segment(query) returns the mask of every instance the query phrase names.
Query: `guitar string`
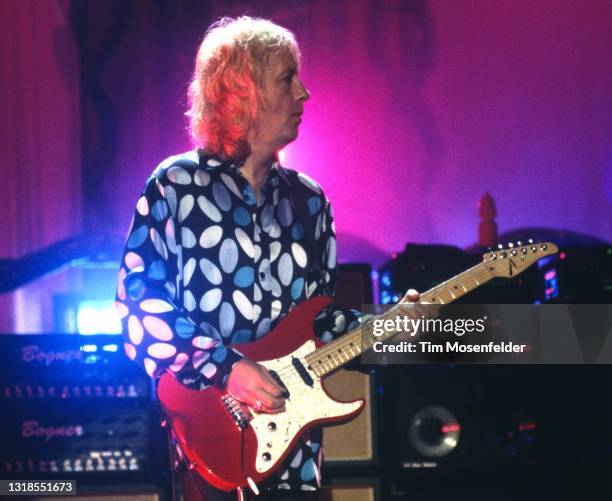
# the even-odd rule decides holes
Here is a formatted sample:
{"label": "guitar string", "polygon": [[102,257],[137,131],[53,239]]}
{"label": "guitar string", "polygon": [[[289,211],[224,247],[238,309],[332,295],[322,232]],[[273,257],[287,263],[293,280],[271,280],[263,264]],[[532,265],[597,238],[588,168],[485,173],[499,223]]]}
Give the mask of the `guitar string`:
{"label": "guitar string", "polygon": [[[361,336],[361,325],[354,330],[310,353],[305,356],[306,366],[310,368],[318,377],[322,377],[347,362],[355,358],[364,351],[361,346],[355,346],[356,338]],[[449,296],[450,301],[440,303],[449,304],[495,277],[486,269],[487,263],[482,262],[423,293],[421,297],[430,296],[439,297],[445,294]],[[283,375],[289,381],[302,379],[293,366],[286,366],[276,371],[279,376]],[[468,288],[462,281],[462,277],[475,279],[476,288],[468,284]],[[395,312],[399,307],[399,303],[380,316],[383,317]],[[457,290],[457,283],[464,289],[455,294],[449,286],[453,285]],[[517,274],[523,271],[534,263],[537,259],[520,270]],[[346,355],[345,351],[349,345],[353,347],[349,349],[350,356]],[[347,360],[343,362],[341,354],[347,356]],[[318,368],[312,367],[313,363],[318,363]],[[331,353],[340,353],[332,358]],[[319,375],[317,371],[323,369],[323,373]],[[308,361],[315,357],[315,361]],[[330,361],[323,361],[327,357]],[[353,352],[357,350],[357,356]],[[368,347],[365,352],[372,348]],[[300,359],[301,364],[305,362]],[[335,359],[339,356],[340,360]]]}
{"label": "guitar string", "polygon": [[[305,356],[308,368],[312,366],[312,362],[308,362],[308,359],[316,356],[319,368],[311,368],[315,373],[322,368],[324,372],[322,376],[339,367],[343,362],[340,356],[340,364],[335,358],[331,358],[331,354],[337,352],[344,353],[349,345],[354,347],[349,349],[352,356],[347,358],[347,362],[353,358],[355,358],[363,351],[360,346],[355,346],[356,337],[360,337],[361,326],[328,344]],[[482,283],[491,279],[491,275],[485,270],[482,270],[482,262],[473,268],[465,271],[456,278],[451,279],[439,285],[424,293],[423,296],[432,295],[436,290],[454,282],[460,282],[458,277],[468,272]],[[280,378],[281,374],[290,380],[301,378],[294,367],[287,366],[276,371]],[[453,294],[448,288],[445,292],[452,297],[446,304],[447,304],[471,291],[461,284],[465,291],[461,291],[452,298]],[[388,316],[399,308],[399,304],[397,304],[390,310],[384,313],[381,317]],[[357,351],[358,355],[354,355],[353,351]],[[326,357],[330,359],[322,362]]]}
{"label": "guitar string", "polygon": [[[449,304],[483,284],[494,278],[486,268],[486,263],[479,263],[473,267],[421,294],[421,297],[433,296],[438,297],[448,295],[448,301],[439,303],[430,303],[433,304]],[[345,348],[351,344],[349,340],[361,328],[357,328],[352,332],[347,334],[309,354],[308,357],[312,357],[316,353],[319,359],[323,358],[337,351],[339,346]],[[461,277],[475,279],[476,287],[468,284],[467,288]],[[393,308],[382,315],[392,316],[391,313],[395,313],[399,306],[397,303]],[[457,289],[455,284],[459,284],[464,290]],[[451,286],[455,286],[457,293],[452,292]],[[354,338],[353,343],[358,340]]]}
{"label": "guitar string", "polygon": [[[444,282],[423,293],[422,296],[432,295],[435,291],[437,297],[445,293],[449,295],[451,300],[442,304],[448,304],[460,297],[474,290],[475,288],[468,289],[461,281],[459,277],[465,275],[469,275],[477,279],[477,287],[483,283],[493,278],[486,269],[483,262]],[[360,337],[361,326],[326,345],[305,356],[306,366],[309,367],[317,374],[317,368],[312,367],[312,363],[307,361],[311,358],[316,355],[320,371],[321,367],[324,371],[321,377],[340,366],[335,359],[331,359],[331,354],[338,352],[344,353],[348,346],[355,345],[355,341],[349,341],[358,334]],[[282,381],[283,377],[288,381],[299,380],[301,377],[293,366],[286,366],[276,371]],[[458,282],[465,291],[458,291],[458,294],[453,294],[450,288],[444,290],[444,286]],[[353,356],[348,358],[347,361],[355,358],[364,351],[358,346],[350,350]],[[380,317],[386,316],[400,308],[398,303]],[[330,358],[329,362],[321,362],[325,357]],[[354,350],[358,352],[357,356],[352,353]],[[299,359],[303,365],[305,360]],[[343,363],[341,358],[339,363]],[[329,369],[327,365],[331,366]]]}

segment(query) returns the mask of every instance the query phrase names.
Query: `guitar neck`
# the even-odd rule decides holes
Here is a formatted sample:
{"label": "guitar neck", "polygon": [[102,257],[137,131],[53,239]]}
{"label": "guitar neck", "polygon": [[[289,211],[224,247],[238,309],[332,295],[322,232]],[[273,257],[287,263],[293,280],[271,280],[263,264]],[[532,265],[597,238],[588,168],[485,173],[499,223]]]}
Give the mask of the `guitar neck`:
{"label": "guitar neck", "polygon": [[[306,361],[317,376],[321,377],[346,364],[366,351],[372,348],[374,342],[385,341],[396,335],[398,331],[390,331],[375,339],[371,335],[362,340],[362,327],[360,326],[338,339],[325,345],[306,357]],[[481,263],[475,266],[421,294],[420,301],[424,303],[441,304],[449,304],[494,278],[485,265]],[[399,311],[399,305],[395,305],[386,312],[376,318],[384,320],[396,318]]]}

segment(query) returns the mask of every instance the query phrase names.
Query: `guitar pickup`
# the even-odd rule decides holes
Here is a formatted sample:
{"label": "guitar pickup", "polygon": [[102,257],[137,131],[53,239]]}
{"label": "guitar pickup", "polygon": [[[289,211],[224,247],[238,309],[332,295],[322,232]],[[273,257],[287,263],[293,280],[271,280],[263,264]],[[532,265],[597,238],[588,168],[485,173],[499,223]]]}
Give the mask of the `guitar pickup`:
{"label": "guitar pickup", "polygon": [[314,382],[310,375],[300,360],[296,357],[292,357],[292,364],[300,376],[304,383],[308,386],[312,387],[314,386]]}
{"label": "guitar pickup", "polygon": [[273,370],[269,370],[270,374],[277,384],[281,387],[282,391],[282,397],[286,399],[290,397],[290,393],[280,377],[277,373],[277,372]]}

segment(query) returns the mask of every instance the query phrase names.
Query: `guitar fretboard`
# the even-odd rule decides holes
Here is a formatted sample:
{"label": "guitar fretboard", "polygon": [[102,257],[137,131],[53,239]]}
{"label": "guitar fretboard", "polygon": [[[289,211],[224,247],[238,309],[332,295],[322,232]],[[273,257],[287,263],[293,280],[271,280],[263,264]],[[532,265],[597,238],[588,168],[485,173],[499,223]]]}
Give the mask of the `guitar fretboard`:
{"label": "guitar fretboard", "polygon": [[[387,331],[381,336],[375,338],[371,336],[362,336],[362,325],[334,341],[329,343],[306,356],[307,363],[317,376],[321,377],[337,369],[373,347],[375,342],[385,341],[396,335],[397,331]],[[442,305],[450,303],[470,292],[493,278],[491,274],[483,262],[475,266],[421,294],[420,301],[424,303],[429,303]],[[384,320],[395,319],[400,312],[400,305],[395,305],[387,311],[376,318]],[[401,315],[409,315],[405,310],[401,310]]]}

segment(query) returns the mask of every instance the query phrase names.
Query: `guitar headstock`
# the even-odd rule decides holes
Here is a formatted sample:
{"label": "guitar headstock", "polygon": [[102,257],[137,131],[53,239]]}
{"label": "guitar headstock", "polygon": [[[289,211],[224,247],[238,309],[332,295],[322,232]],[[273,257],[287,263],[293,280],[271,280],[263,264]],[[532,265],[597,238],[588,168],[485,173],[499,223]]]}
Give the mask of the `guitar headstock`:
{"label": "guitar headstock", "polygon": [[535,243],[530,239],[527,245],[523,245],[522,242],[510,243],[505,247],[500,244],[496,250],[483,254],[483,264],[494,277],[501,277],[510,278],[522,272],[541,258],[558,253],[560,249],[554,244],[549,242]]}

